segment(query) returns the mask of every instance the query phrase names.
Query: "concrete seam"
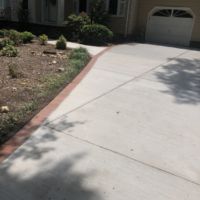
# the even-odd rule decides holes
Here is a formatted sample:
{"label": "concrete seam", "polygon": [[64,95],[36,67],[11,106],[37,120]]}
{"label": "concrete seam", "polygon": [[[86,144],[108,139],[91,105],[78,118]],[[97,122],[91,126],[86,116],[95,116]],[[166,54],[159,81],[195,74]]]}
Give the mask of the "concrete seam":
{"label": "concrete seam", "polygon": [[188,51],[184,51],[184,52],[180,54],[175,57],[174,57],[169,61],[165,63],[159,64],[159,65],[154,67],[147,71],[139,75],[134,77],[129,80],[124,82],[125,83],[120,84],[117,86],[92,99],[79,106],[78,106],[75,108],[62,115],[57,118],[50,121],[44,124],[46,125],[50,124],[55,121],[62,118],[63,117],[72,113],[73,112],[74,112],[89,104],[94,102],[99,99],[105,96],[122,87],[125,85],[129,84],[129,83],[137,80],[141,78],[145,75],[151,72],[156,70],[158,68],[164,65],[181,56],[187,52]]}
{"label": "concrete seam", "polygon": [[98,147],[99,148],[113,153],[121,157],[126,158],[130,160],[138,163],[147,167],[157,170],[161,172],[175,177],[183,180],[187,182],[189,182],[198,186],[200,186],[200,183],[193,181],[184,177],[171,172],[160,168],[150,164],[144,162],[136,159],[132,157],[126,155],[117,151],[107,148],[101,145],[96,144],[87,140],[72,135],[56,129],[56,128],[46,126],[46,127],[63,134],[66,136],[67,136],[71,137],[75,139],[91,145],[94,146]]}

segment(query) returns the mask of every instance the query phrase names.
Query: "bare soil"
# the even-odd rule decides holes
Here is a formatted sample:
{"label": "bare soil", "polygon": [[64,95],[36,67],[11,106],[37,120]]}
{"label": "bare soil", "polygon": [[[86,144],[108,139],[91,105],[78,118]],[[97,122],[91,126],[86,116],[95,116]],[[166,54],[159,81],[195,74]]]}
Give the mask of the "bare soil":
{"label": "bare soil", "polygon": [[[23,45],[16,48],[19,50],[19,55],[16,57],[0,57],[0,109],[2,106],[6,106],[10,109],[8,113],[0,112],[0,143],[5,140],[5,135],[11,135],[4,131],[11,131],[16,130],[19,128],[34,114],[35,110],[30,108],[29,114],[25,113],[23,117],[20,116],[18,121],[14,123],[19,125],[7,129],[4,127],[9,126],[8,120],[10,120],[10,116],[14,116],[18,114],[29,102],[32,103],[38,99],[39,105],[37,109],[41,108],[41,106],[48,102],[58,93],[60,88],[54,93],[47,96],[41,94],[46,93],[45,89],[47,82],[47,78],[52,77],[56,77],[58,80],[62,75],[63,71],[67,66],[70,50],[56,50],[54,45],[46,45],[44,46],[40,45],[38,41],[33,41],[33,43]],[[12,78],[9,73],[9,65],[13,63],[17,65],[17,71],[20,72],[21,76],[17,78]],[[47,55],[44,51],[50,52]],[[1,129],[1,127],[2,126],[5,128]]]}

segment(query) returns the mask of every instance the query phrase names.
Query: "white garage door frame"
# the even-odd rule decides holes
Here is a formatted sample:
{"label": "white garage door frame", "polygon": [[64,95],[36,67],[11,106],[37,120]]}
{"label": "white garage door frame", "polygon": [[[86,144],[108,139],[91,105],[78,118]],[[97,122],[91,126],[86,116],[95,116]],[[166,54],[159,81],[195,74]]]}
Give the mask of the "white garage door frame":
{"label": "white garage door frame", "polygon": [[[162,22],[162,18],[164,20],[166,18],[166,23],[168,18],[170,24],[170,20],[176,20],[180,22],[184,23],[184,19],[185,20],[187,21],[192,20],[192,22],[190,22],[190,27],[188,33],[188,40],[187,40],[181,44],[178,43],[178,41],[177,41],[177,45],[181,45],[188,46],[190,45],[190,40],[191,42],[192,35],[195,19],[195,15],[191,8],[183,7],[168,7],[158,6],[156,7],[155,7],[149,12],[146,27],[145,40],[148,42],[155,42],[159,43],[159,38],[158,37],[158,41],[151,41],[149,38],[149,32],[151,24],[151,20],[153,16],[154,18],[153,14],[160,10],[180,10],[185,11],[191,14],[192,15],[192,19],[182,18],[176,18],[171,16],[171,17],[160,17],[160,21]],[[166,42],[165,40],[163,43],[169,44],[173,44],[173,42],[176,46],[176,42],[175,40],[174,42],[172,37],[172,41]],[[156,17],[158,20],[159,22],[159,17]],[[162,43],[163,42],[161,40],[160,43]]]}

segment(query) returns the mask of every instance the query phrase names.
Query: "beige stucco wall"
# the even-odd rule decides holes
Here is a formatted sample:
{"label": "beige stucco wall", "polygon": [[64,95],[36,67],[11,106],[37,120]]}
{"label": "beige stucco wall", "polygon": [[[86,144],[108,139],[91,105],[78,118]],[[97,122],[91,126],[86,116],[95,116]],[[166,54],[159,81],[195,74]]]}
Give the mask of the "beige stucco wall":
{"label": "beige stucco wall", "polygon": [[137,29],[136,34],[142,36],[144,36],[146,30],[146,26],[149,12],[155,7],[157,6],[176,7],[186,7],[191,8],[193,12],[195,15],[195,21],[193,29],[192,37],[191,41],[200,41],[200,0],[139,0],[138,8],[137,23]]}

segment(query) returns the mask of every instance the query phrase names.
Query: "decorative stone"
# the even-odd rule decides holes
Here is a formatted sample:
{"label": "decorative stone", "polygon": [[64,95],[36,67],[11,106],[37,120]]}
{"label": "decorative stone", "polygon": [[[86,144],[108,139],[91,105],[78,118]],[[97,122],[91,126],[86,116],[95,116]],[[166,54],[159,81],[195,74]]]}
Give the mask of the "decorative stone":
{"label": "decorative stone", "polygon": [[17,88],[16,87],[12,87],[12,91],[15,92],[17,91]]}
{"label": "decorative stone", "polygon": [[64,72],[65,70],[65,68],[61,67],[59,69],[58,67],[58,72]]}
{"label": "decorative stone", "polygon": [[36,52],[35,51],[31,51],[32,56],[33,55],[36,55]]}
{"label": "decorative stone", "polygon": [[1,108],[1,112],[4,113],[8,113],[10,111],[8,106],[2,106]]}
{"label": "decorative stone", "polygon": [[43,53],[46,54],[51,54],[56,55],[57,53],[57,51],[53,49],[46,49],[48,50],[44,50]]}

